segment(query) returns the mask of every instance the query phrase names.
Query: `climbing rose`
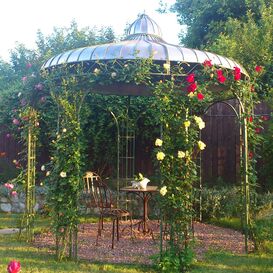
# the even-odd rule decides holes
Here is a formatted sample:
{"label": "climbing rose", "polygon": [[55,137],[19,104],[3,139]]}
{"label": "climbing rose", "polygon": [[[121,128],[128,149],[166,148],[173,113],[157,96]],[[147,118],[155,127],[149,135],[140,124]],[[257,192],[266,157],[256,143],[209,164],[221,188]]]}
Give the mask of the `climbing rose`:
{"label": "climbing rose", "polygon": [[203,142],[202,141],[198,141],[198,146],[200,150],[204,150],[206,148],[206,144]]}
{"label": "climbing rose", "polygon": [[167,187],[165,186],[164,186],[160,189],[160,193],[162,196],[166,195],[167,191]]}
{"label": "climbing rose", "polygon": [[255,71],[259,73],[262,72],[263,69],[262,66],[256,66],[255,69]]}
{"label": "climbing rose", "polygon": [[216,71],[217,75],[217,79],[220,83],[224,83],[226,81],[226,77],[223,75],[223,71],[220,69]]}
{"label": "climbing rose", "polygon": [[188,128],[190,126],[191,122],[188,120],[187,119],[184,123],[185,128]]}
{"label": "climbing rose", "polygon": [[5,183],[4,186],[5,187],[8,189],[13,189],[14,187],[14,185],[10,183]]}
{"label": "climbing rose", "polygon": [[220,83],[224,83],[226,81],[226,77],[225,76],[221,74],[222,75],[218,75],[218,78],[217,78]]}
{"label": "climbing rose", "polygon": [[63,178],[67,177],[67,176],[66,172],[62,171],[60,174],[61,177]]}
{"label": "climbing rose", "polygon": [[197,89],[197,87],[196,83],[191,83],[187,88],[188,93],[193,92]]}
{"label": "climbing rose", "polygon": [[26,76],[22,77],[23,84],[24,83],[27,81],[27,76]]}
{"label": "climbing rose", "polygon": [[260,134],[262,130],[261,128],[257,127],[256,129],[255,127],[255,132],[256,134]]}
{"label": "climbing rose", "polygon": [[197,96],[198,100],[203,100],[204,99],[204,95],[202,93],[198,93]]}
{"label": "climbing rose", "polygon": [[188,95],[189,98],[193,98],[195,96],[193,92],[189,92]]}
{"label": "climbing rose", "polygon": [[185,152],[181,151],[178,151],[178,158],[184,158],[186,156]]}
{"label": "climbing rose", "polygon": [[13,196],[17,196],[17,192],[16,191],[12,191],[11,194]]}
{"label": "climbing rose", "polygon": [[223,75],[223,71],[220,69],[216,71],[218,77],[221,75]]}
{"label": "climbing rose", "polygon": [[188,75],[186,79],[187,82],[189,83],[193,83],[194,81],[194,77],[196,76],[192,73]]}
{"label": "climbing rose", "polygon": [[234,80],[237,81],[241,79],[241,71],[239,67],[234,67],[234,71],[233,72],[234,76]]}
{"label": "climbing rose", "polygon": [[26,66],[26,68],[31,68],[32,66],[32,64],[31,63],[27,63]]}
{"label": "climbing rose", "polygon": [[40,98],[40,102],[44,103],[46,101],[46,97],[44,96],[43,96]]}
{"label": "climbing rose", "polygon": [[269,117],[268,116],[264,116],[264,115],[260,118],[264,121],[270,120],[269,119]]}
{"label": "climbing rose", "polygon": [[252,151],[249,151],[249,155],[248,153],[249,159],[252,159],[254,155]]}
{"label": "climbing rose", "polygon": [[161,147],[163,143],[163,141],[161,139],[157,138],[155,142],[155,146]]}
{"label": "climbing rose", "polygon": [[14,125],[19,125],[20,123],[18,119],[14,118],[12,122],[13,122]]}
{"label": "climbing rose", "polygon": [[11,261],[8,265],[7,269],[8,273],[16,273],[20,272],[21,266],[19,260],[18,262],[14,260],[12,261]]}
{"label": "climbing rose", "polygon": [[163,152],[158,152],[156,156],[157,158],[157,160],[162,161],[164,159],[165,155]]}
{"label": "climbing rose", "polygon": [[195,116],[194,115],[194,119],[200,130],[203,130],[201,129],[205,128],[205,122],[203,121],[201,117]]}
{"label": "climbing rose", "polygon": [[43,86],[42,83],[39,83],[35,85],[35,89],[40,91],[43,90]]}
{"label": "climbing rose", "polygon": [[206,67],[212,67],[212,61],[210,60],[206,60],[203,62],[203,66]]}
{"label": "climbing rose", "polygon": [[251,124],[253,121],[253,117],[251,115],[248,119],[248,120]]}

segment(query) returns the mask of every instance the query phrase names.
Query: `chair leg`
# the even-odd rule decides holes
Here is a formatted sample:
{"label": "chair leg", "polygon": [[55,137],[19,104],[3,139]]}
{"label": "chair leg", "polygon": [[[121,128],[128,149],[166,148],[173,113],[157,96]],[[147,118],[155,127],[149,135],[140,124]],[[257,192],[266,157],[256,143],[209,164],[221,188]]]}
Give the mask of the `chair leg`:
{"label": "chair leg", "polygon": [[117,237],[117,241],[119,241],[119,219],[117,216],[116,221],[116,227]]}
{"label": "chair leg", "polygon": [[113,225],[112,228],[112,250],[114,248],[114,244],[115,230],[115,218],[113,218],[112,225]]}

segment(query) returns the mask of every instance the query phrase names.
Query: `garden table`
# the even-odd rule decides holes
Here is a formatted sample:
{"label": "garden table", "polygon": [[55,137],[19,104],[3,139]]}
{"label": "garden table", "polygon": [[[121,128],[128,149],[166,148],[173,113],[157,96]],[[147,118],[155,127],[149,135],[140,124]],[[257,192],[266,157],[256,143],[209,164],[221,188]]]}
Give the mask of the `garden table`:
{"label": "garden table", "polygon": [[147,186],[146,189],[141,189],[135,188],[131,186],[127,186],[120,189],[120,191],[135,194],[142,200],[143,204],[143,210],[142,219],[135,225],[138,225],[138,230],[142,229],[142,232],[145,234],[149,234],[149,233],[153,235],[152,229],[149,225],[148,208],[148,203],[151,198],[153,193],[157,193],[159,191],[157,186]]}

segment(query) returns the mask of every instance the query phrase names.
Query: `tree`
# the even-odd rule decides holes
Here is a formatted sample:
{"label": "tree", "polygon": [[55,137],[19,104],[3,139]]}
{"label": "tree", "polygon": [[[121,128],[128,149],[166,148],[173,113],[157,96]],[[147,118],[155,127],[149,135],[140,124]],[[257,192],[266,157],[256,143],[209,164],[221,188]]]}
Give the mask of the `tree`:
{"label": "tree", "polygon": [[255,20],[255,15],[248,11],[245,22],[237,19],[229,19],[226,24],[225,33],[220,34],[213,44],[209,48],[210,50],[233,58],[240,62],[249,72],[252,77],[255,72],[254,68],[258,65],[263,67],[264,73],[257,84],[256,88],[259,93],[267,95],[271,91],[272,93],[273,79],[272,81],[273,69],[272,63],[273,57],[273,27],[272,23],[273,19],[273,5],[269,6],[262,6],[256,13],[260,18],[259,20]]}
{"label": "tree", "polygon": [[171,10],[177,14],[179,23],[187,26],[186,32],[181,34],[181,41],[185,46],[194,47],[192,48],[205,46],[214,41],[218,36],[221,33],[225,30],[225,23],[231,18],[236,18],[242,20],[244,19],[248,11],[255,12],[260,6],[264,4],[268,6],[271,2],[270,0],[256,0],[252,1],[248,0],[217,0],[213,1],[207,0],[176,0],[176,3],[173,5]]}

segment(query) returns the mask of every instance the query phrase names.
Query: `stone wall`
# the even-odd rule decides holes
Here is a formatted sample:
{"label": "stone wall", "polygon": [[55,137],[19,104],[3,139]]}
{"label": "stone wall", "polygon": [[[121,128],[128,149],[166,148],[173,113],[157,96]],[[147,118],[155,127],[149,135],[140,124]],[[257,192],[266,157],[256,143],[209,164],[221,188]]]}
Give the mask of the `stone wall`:
{"label": "stone wall", "polygon": [[[0,212],[11,213],[23,213],[25,210],[25,194],[21,193],[19,195],[13,196],[5,197],[7,196],[0,196]],[[44,194],[36,194],[36,203],[34,209],[36,211],[42,210],[44,206],[45,200],[45,198]]]}

